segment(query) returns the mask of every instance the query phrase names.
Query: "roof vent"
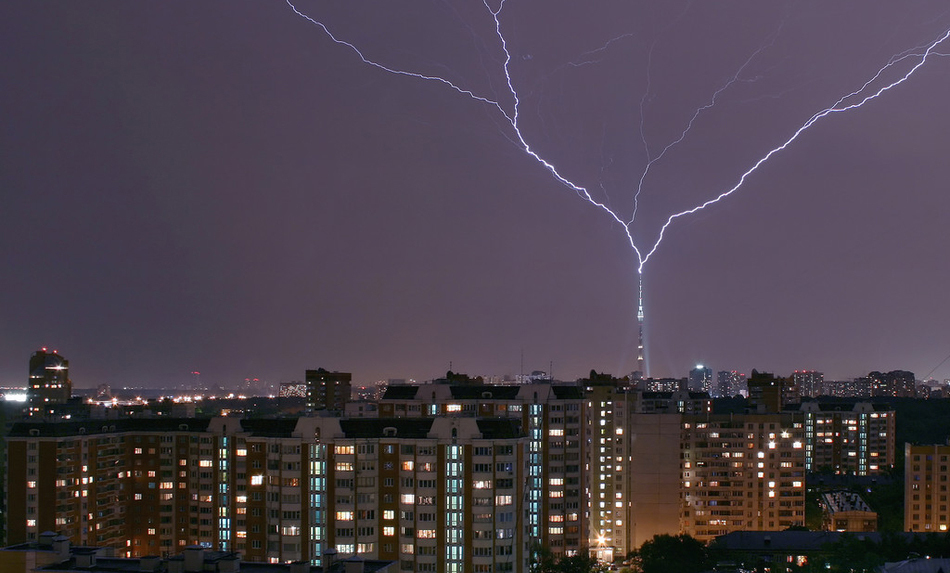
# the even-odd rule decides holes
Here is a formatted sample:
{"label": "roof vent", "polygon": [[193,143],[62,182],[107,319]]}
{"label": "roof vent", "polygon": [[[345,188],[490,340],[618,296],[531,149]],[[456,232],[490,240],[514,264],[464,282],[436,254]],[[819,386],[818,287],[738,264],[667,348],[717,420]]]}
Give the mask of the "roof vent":
{"label": "roof vent", "polygon": [[83,568],[90,569],[96,566],[96,556],[97,550],[95,549],[82,548],[76,550],[73,554],[77,568]]}
{"label": "roof vent", "polygon": [[153,573],[159,570],[159,566],[161,565],[161,558],[158,556],[144,556],[139,561],[139,571],[145,573]]}
{"label": "roof vent", "polygon": [[386,437],[395,437],[397,434],[397,428],[393,427],[385,427],[383,430],[383,436]]}

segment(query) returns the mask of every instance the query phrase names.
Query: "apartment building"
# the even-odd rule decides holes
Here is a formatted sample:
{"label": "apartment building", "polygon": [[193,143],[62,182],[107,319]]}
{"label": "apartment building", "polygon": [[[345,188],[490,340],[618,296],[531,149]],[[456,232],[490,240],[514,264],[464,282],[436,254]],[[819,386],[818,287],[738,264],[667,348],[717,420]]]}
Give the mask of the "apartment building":
{"label": "apartment building", "polygon": [[680,422],[683,414],[710,414],[712,403],[708,393],[679,390],[664,392],[642,391],[624,380],[602,375],[582,381],[587,401],[590,477],[591,484],[589,501],[591,530],[590,546],[598,558],[608,561],[624,556],[654,535],[662,533],[677,534],[679,530],[679,483]]}
{"label": "apartment building", "polygon": [[946,532],[950,523],[950,511],[948,511],[948,486],[950,479],[950,445],[914,445],[907,443],[905,449],[904,530],[912,532]]}
{"label": "apartment building", "polygon": [[680,533],[681,493],[682,476],[681,471],[681,449],[682,413],[652,413],[631,416],[631,423],[625,434],[629,446],[627,450],[626,473],[621,472],[623,489],[618,491],[626,502],[623,513],[617,515],[615,537],[616,555],[624,556],[655,536],[661,534],[676,535]]}
{"label": "apartment building", "polygon": [[879,474],[893,467],[895,460],[896,413],[889,405],[858,402],[853,404],[836,402],[805,402],[791,407],[789,411],[796,411],[804,414],[806,470],[810,472],[826,469],[834,472],[862,476]]}
{"label": "apartment building", "polygon": [[[318,565],[332,548],[341,559],[351,555],[397,562],[399,571],[476,572],[526,570],[535,538],[530,535],[529,463],[533,443],[518,420],[447,417],[411,419],[345,419],[330,417],[264,420],[219,419],[118,420],[106,426],[95,422],[15,423],[10,435],[8,492],[27,491],[27,496],[7,495],[9,543],[33,542],[43,530],[60,531],[74,543],[103,546],[128,557],[176,553],[191,545],[241,553],[246,561],[279,563],[302,560]],[[583,509],[546,502],[544,526],[553,541],[571,526],[580,530]],[[572,485],[548,482],[543,491],[554,500]]]}
{"label": "apartment building", "polygon": [[681,476],[682,508],[680,530],[705,542],[717,536],[740,530],[782,530],[804,523],[805,497],[805,456],[803,423],[800,414],[746,414],[735,415],[684,416],[682,422],[681,449]]}
{"label": "apartment building", "polygon": [[378,404],[379,416],[400,418],[457,417],[472,417],[516,420],[527,438],[527,451],[525,459],[525,533],[531,541],[547,548],[556,556],[570,555],[587,550],[592,534],[588,503],[593,474],[587,471],[588,443],[586,431],[588,403],[580,386],[565,384],[537,383],[518,385],[490,385],[473,382],[455,383],[448,381],[444,383],[389,386]]}

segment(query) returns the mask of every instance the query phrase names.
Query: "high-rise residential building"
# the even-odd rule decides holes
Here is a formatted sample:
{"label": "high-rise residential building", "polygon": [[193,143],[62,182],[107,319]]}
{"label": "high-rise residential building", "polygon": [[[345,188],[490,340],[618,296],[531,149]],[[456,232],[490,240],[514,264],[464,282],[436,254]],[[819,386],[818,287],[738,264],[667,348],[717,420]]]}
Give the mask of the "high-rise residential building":
{"label": "high-rise residential building", "polygon": [[712,401],[707,393],[682,391],[660,392],[645,392],[633,388],[627,381],[604,375],[598,375],[582,381],[587,402],[589,451],[589,466],[590,548],[598,558],[608,561],[624,556],[658,533],[678,534],[680,507],[680,420],[683,414],[710,414]]}
{"label": "high-rise residential building", "polygon": [[572,555],[586,550],[593,535],[588,506],[588,491],[593,485],[588,470],[588,402],[580,386],[543,383],[504,385],[486,385],[469,380],[464,383],[453,383],[447,379],[444,383],[389,386],[378,406],[379,417],[420,418],[443,416],[511,419],[518,422],[526,437],[528,449],[524,461],[524,529],[531,542],[549,548],[555,556]]}
{"label": "high-rise residential building", "polygon": [[71,398],[72,384],[69,378],[69,362],[54,349],[51,353],[45,347],[31,354],[29,365],[29,378],[27,388],[29,415],[42,415],[54,410],[56,405],[65,404]]}
{"label": "high-rise residential building", "polygon": [[871,372],[867,377],[869,379],[871,388],[871,395],[877,397],[916,397],[916,380],[913,372],[898,370],[885,373],[876,371]]}
{"label": "high-rise residential building", "polygon": [[693,369],[689,371],[688,382],[686,390],[693,392],[700,392],[711,393],[713,389],[712,386],[712,370],[700,364]]}
{"label": "high-rise residential building", "polygon": [[834,402],[811,401],[791,406],[787,409],[804,413],[806,468],[809,472],[827,470],[836,473],[863,476],[883,473],[894,466],[896,451],[896,412],[889,405],[858,402],[853,404]]}
{"label": "high-rise residential building", "polygon": [[717,373],[717,383],[716,387],[712,393],[712,397],[734,397],[743,394],[747,394],[746,375],[735,371],[721,371]]}
{"label": "high-rise residential building", "polygon": [[785,405],[800,402],[800,395],[793,379],[777,377],[773,373],[753,371],[747,381],[749,403],[761,413],[780,413]]}
{"label": "high-rise residential building", "polygon": [[[398,570],[449,573],[468,571],[525,572],[538,539],[531,535],[529,478],[535,438],[524,433],[520,419],[446,416],[432,418],[368,419],[311,416],[291,419],[126,419],[14,424],[9,436],[10,471],[8,497],[8,543],[35,541],[43,531],[60,531],[75,544],[103,546],[128,557],[174,553],[195,545],[240,553],[245,561],[278,563],[301,560],[320,566],[331,548],[340,559],[355,555],[398,562]],[[556,541],[569,528],[578,537],[585,509],[561,503],[577,485],[552,477],[541,488],[547,510],[541,525]],[[539,429],[553,429],[539,419]]]}
{"label": "high-rise residential building", "polygon": [[904,508],[904,530],[914,532],[946,532],[950,526],[950,504],[948,488],[950,481],[950,445],[914,445],[907,443],[905,449]]}
{"label": "high-rise residential building", "polygon": [[624,429],[625,449],[622,453],[629,456],[614,477],[622,494],[621,500],[626,502],[625,507],[617,508],[615,537],[616,555],[624,556],[658,534],[676,535],[680,533],[680,514],[682,510],[682,477],[681,468],[682,414],[673,411],[664,413],[657,412],[646,414],[642,413],[631,416],[630,426]]}
{"label": "high-rise residential building", "polygon": [[629,463],[631,439],[628,434],[631,416],[635,408],[635,393],[628,389],[625,381],[606,375],[597,375],[583,381],[588,410],[587,429],[587,439],[589,443],[589,465],[590,487],[588,497],[591,549],[599,559],[611,561],[617,556],[622,555],[626,546],[626,532],[630,525],[627,517],[628,493],[624,485],[624,479],[633,464]]}
{"label": "high-rise residential building", "polygon": [[815,397],[823,395],[829,395],[824,386],[824,373],[812,370],[795,370],[793,374],[792,378],[802,397]]}
{"label": "high-rise residential building", "polygon": [[649,392],[675,392],[685,390],[689,380],[685,378],[680,379],[676,378],[648,378],[636,380],[633,383],[637,389]]}
{"label": "high-rise residential building", "polygon": [[330,372],[322,368],[315,370],[306,370],[305,378],[307,397],[307,412],[322,410],[341,412],[345,410],[346,403],[350,400],[352,374],[347,372]]}
{"label": "high-rise residential building", "polygon": [[748,414],[737,415],[684,416],[682,424],[681,463],[681,490],[682,494],[681,531],[705,542],[717,536],[740,530],[781,530],[804,524],[805,506],[805,455],[803,426],[800,414]]}

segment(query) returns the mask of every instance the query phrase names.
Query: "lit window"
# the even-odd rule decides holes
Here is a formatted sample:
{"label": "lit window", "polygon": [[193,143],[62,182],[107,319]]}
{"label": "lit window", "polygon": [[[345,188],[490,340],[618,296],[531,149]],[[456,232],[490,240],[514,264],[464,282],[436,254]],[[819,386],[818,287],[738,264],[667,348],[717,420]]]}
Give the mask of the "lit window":
{"label": "lit window", "polygon": [[252,486],[258,486],[263,485],[264,476],[262,475],[253,475],[255,476],[251,476],[251,482],[250,482]]}

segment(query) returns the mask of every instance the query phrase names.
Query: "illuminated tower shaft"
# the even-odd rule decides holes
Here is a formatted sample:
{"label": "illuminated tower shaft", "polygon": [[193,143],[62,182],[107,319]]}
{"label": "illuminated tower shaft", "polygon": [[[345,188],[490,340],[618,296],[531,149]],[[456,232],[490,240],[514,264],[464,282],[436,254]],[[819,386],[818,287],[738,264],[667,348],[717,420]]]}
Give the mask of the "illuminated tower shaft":
{"label": "illuminated tower shaft", "polygon": [[644,326],[643,282],[642,274],[638,274],[639,285],[638,292],[638,310],[637,314],[638,326],[638,346],[637,369],[643,378],[647,378],[647,373],[645,367],[644,336],[643,332]]}

